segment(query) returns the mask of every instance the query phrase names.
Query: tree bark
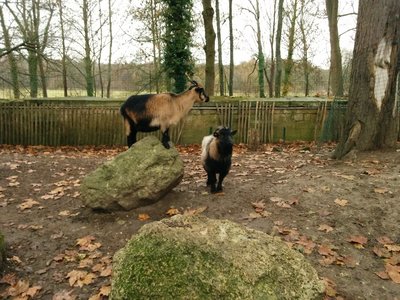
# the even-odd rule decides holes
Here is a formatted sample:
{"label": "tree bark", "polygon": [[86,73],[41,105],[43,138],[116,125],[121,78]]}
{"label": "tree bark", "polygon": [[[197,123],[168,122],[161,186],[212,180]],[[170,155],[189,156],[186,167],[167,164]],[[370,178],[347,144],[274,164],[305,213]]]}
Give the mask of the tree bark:
{"label": "tree bark", "polygon": [[281,95],[281,84],[282,68],[281,47],[282,34],[283,14],[283,4],[284,0],[279,0],[278,7],[277,31],[276,34],[276,61],[275,82],[275,97],[279,98]]}
{"label": "tree bark", "polygon": [[360,1],[357,24],[357,28],[350,83],[349,101],[346,116],[346,123],[344,132],[334,153],[334,158],[341,158],[353,149],[364,151],[374,149],[395,147],[399,131],[399,114],[396,93],[396,81],[399,73],[400,53],[399,47],[400,35],[400,0],[383,0],[378,2],[373,0]]}
{"label": "tree bark", "polygon": [[230,65],[229,70],[230,68],[229,77],[229,86],[228,84],[229,92],[229,96],[233,96],[233,88],[234,68],[234,49],[233,24],[232,5],[233,0],[229,0],[229,17],[228,15],[229,23],[229,31],[230,51]]}
{"label": "tree bark", "polygon": [[221,28],[220,14],[219,7],[219,0],[216,0],[216,17],[217,33],[218,53],[218,62],[219,80],[219,84],[220,96],[224,96],[225,95],[224,76],[224,67],[222,57],[222,49]]}
{"label": "tree bark", "polygon": [[334,96],[343,96],[343,87],[342,64],[342,60],[339,40],[338,27],[338,0],[326,0],[326,7],[328,19],[329,26],[331,55],[330,62],[330,68],[331,86],[332,92]]}
{"label": "tree bark", "polygon": [[206,42],[204,47],[206,56],[205,77],[205,89],[206,93],[210,96],[214,96],[215,80],[215,41],[216,35],[213,26],[213,20],[214,10],[211,4],[211,0],[202,0],[203,6],[203,11],[202,13],[204,22],[205,32],[205,40]]}

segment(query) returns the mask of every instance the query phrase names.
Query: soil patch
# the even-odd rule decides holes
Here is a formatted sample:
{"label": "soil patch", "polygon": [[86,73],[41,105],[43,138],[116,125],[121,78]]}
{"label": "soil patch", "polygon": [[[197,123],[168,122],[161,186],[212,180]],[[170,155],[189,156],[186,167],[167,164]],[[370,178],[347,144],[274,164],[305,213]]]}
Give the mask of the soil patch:
{"label": "soil patch", "polygon": [[126,212],[98,213],[84,207],[79,194],[79,184],[83,177],[126,148],[98,148],[0,147],[0,229],[7,238],[7,267],[0,276],[0,296],[11,299],[15,296],[36,299],[105,299],[109,289],[113,255],[143,224],[179,213],[193,214],[201,213],[211,218],[231,220],[273,235],[279,235],[290,246],[301,251],[317,270],[319,275],[327,284],[327,299],[400,299],[400,152],[388,151],[357,153],[342,161],[329,159],[335,145],[297,144],[285,145],[266,145],[255,152],[241,146],[235,146],[232,169],[224,182],[224,193],[211,195],[205,185],[206,175],[201,166],[199,145],[178,148],[185,163],[185,173],[182,183],[157,203]]}

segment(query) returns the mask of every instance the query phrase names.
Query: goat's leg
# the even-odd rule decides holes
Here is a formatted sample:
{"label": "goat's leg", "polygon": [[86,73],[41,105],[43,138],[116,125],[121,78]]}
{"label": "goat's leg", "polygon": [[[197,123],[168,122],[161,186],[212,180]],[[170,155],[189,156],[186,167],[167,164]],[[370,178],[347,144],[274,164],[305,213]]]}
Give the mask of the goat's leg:
{"label": "goat's leg", "polygon": [[127,135],[127,140],[128,148],[130,148],[135,142],[136,144],[137,138],[137,132],[136,127],[135,129],[132,125],[131,128],[129,135]]}
{"label": "goat's leg", "polygon": [[136,137],[137,131],[135,123],[131,120],[129,118],[125,117],[124,120],[126,136],[127,136],[127,144],[129,149],[134,143],[136,143]]}
{"label": "goat's leg", "polygon": [[165,129],[167,130],[162,131],[162,143],[166,149],[169,149],[170,147],[169,143],[170,139],[169,134],[169,128]]}
{"label": "goat's leg", "polygon": [[216,192],[222,192],[223,188],[222,187],[222,183],[224,179],[228,173],[227,171],[224,171],[219,174],[218,183],[216,188]]}
{"label": "goat's leg", "polygon": [[211,188],[211,193],[215,193],[217,191],[216,188],[216,184],[217,180],[216,178],[216,174],[215,172],[207,171],[207,186],[210,186]]}

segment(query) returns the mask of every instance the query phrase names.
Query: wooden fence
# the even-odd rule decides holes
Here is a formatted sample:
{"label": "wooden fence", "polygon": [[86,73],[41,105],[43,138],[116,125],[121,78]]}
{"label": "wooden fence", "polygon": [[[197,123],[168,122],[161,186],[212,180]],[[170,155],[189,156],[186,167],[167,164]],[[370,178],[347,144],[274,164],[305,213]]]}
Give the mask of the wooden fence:
{"label": "wooden fence", "polygon": [[[88,104],[76,103],[63,103],[55,101],[45,101],[47,102],[28,101],[0,103],[0,144],[43,145],[57,146],[64,145],[126,145],[122,118],[119,113],[119,103],[97,104],[95,105],[88,100]],[[312,107],[279,105],[274,101],[241,101],[239,102],[215,103],[204,106],[195,106],[190,115],[197,114],[199,118],[204,118],[204,127],[199,135],[203,136],[209,125],[223,125],[238,129],[238,134],[235,138],[236,143],[257,144],[272,142],[276,140],[274,131],[277,127],[277,120],[276,115],[279,111],[301,109],[311,110],[313,115],[312,124],[309,124],[314,132],[314,140],[321,135],[328,110],[327,101],[313,102]],[[196,131],[196,126],[190,125],[186,119],[170,130],[171,140],[178,144],[187,142],[181,139],[183,132]],[[196,137],[196,141],[201,142],[201,137]],[[139,134],[139,139],[145,134]],[[212,118],[217,118],[214,122]]]}

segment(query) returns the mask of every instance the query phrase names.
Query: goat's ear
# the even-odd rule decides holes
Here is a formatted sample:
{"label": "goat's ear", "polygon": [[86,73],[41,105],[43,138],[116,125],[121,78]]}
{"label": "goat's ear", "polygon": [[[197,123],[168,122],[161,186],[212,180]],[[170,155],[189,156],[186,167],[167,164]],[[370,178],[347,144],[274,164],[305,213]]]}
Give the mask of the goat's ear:
{"label": "goat's ear", "polygon": [[234,136],[237,132],[237,130],[233,130],[232,132],[231,130],[231,135]]}

